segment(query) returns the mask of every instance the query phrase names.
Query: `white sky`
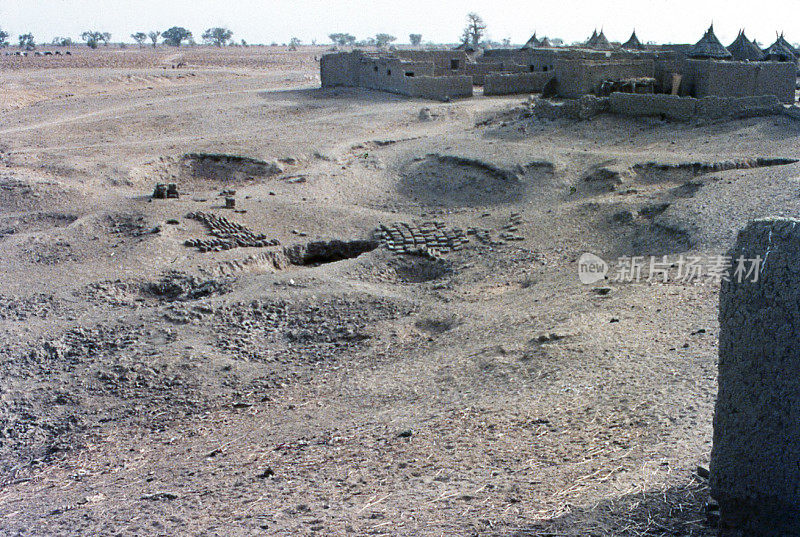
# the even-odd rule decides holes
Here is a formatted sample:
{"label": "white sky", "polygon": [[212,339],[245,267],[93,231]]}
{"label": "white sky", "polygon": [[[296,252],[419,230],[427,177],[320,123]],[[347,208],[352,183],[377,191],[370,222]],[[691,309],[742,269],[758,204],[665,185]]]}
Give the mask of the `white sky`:
{"label": "white sky", "polygon": [[184,26],[193,32],[197,40],[205,29],[212,26],[225,26],[233,30],[235,40],[244,39],[251,43],[285,43],[294,35],[306,43],[316,38],[320,44],[328,41],[327,35],[334,32],[348,32],[360,39],[383,32],[398,36],[398,42],[408,42],[408,33],[422,33],[424,41],[457,42],[469,11],[479,12],[487,24],[489,37],[498,41],[508,37],[515,43],[524,43],[535,29],[539,36],[560,37],[568,42],[586,39],[595,27],[603,27],[609,40],[625,41],[634,27],[641,41],[695,43],[713,20],[717,35],[725,45],[734,40],[740,27],[745,27],[748,37],[768,45],[774,41],[776,31],[785,31],[787,39],[793,43],[800,42],[800,0],[772,0],[768,2],[748,0],[473,0],[65,0],[0,0],[0,28],[11,33],[13,42],[18,34],[31,31],[39,42],[48,42],[55,36],[78,38],[81,32],[88,29],[111,32],[113,41],[131,41],[129,34],[139,31],[163,30],[171,26]]}

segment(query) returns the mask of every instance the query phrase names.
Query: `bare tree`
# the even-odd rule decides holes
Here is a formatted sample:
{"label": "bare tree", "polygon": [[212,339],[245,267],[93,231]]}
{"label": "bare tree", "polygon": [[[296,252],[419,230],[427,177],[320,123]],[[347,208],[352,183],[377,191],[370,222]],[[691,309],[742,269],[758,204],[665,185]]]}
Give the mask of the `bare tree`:
{"label": "bare tree", "polygon": [[153,42],[152,43],[153,48],[156,48],[158,40],[161,35],[161,31],[152,31],[148,33],[148,35],[149,39]]}
{"label": "bare tree", "polygon": [[463,31],[462,40],[465,43],[471,43],[475,48],[478,45],[485,33],[486,25],[481,17],[476,13],[472,12],[467,15],[467,24]]}
{"label": "bare tree", "polygon": [[296,37],[292,37],[290,41],[288,46],[289,50],[293,51],[297,50],[298,47],[302,45],[302,41],[298,38]]}

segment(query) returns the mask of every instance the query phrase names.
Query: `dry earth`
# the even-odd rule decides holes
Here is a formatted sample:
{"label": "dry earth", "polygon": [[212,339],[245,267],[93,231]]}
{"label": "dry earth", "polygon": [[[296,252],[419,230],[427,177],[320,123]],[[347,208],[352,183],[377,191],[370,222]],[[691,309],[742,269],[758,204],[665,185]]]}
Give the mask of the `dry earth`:
{"label": "dry earth", "polygon": [[[751,166],[746,158],[797,158],[800,123],[781,117],[697,125],[601,117],[586,122],[534,120],[517,97],[432,103],[354,89],[318,90],[316,48],[292,52],[268,48],[184,51],[177,70],[171,50],[79,51],[71,58],[0,58],[0,321],[2,341],[0,412],[0,533],[7,535],[713,535],[705,516],[706,485],[693,471],[708,462],[715,391],[718,284],[712,280],[579,283],[576,260],[586,250],[609,260],[632,255],[712,255],[724,253],[742,224],[756,216],[799,213],[800,165]],[[431,247],[434,232],[418,230],[423,222],[438,222],[448,246],[461,229],[470,241],[451,250],[398,253],[375,241],[378,225],[410,224]],[[183,244],[189,239],[212,239],[197,212],[226,217],[219,226],[278,246],[197,249]],[[150,200],[156,182],[177,182],[181,199]],[[726,162],[723,171],[690,166],[657,169],[645,163]],[[236,211],[223,208],[222,190],[236,190]],[[430,120],[420,119],[420,108],[430,107]]]}

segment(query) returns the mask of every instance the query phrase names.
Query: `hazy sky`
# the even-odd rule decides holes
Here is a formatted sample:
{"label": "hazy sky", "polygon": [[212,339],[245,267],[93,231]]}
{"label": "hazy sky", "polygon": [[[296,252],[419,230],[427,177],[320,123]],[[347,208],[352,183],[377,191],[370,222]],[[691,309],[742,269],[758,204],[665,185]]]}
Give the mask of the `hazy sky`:
{"label": "hazy sky", "polygon": [[479,12],[487,23],[489,37],[498,41],[508,37],[515,43],[523,43],[535,29],[539,36],[560,37],[568,42],[586,39],[595,27],[603,27],[609,40],[625,41],[634,27],[641,41],[694,43],[713,20],[718,37],[727,45],[735,38],[739,28],[744,26],[749,38],[768,44],[775,40],[775,31],[785,31],[788,41],[800,42],[800,0],[771,0],[767,2],[748,0],[589,0],[393,0],[101,0],[0,0],[0,27],[12,34],[14,41],[19,33],[32,32],[39,42],[48,42],[55,36],[79,37],[81,32],[88,29],[111,32],[114,41],[131,41],[129,35],[137,31],[162,30],[174,25],[188,27],[198,40],[204,29],[213,26],[228,26],[236,39],[244,39],[251,43],[283,43],[295,36],[306,42],[316,39],[321,43],[328,41],[327,35],[334,32],[350,32],[360,39],[383,32],[398,36],[398,42],[408,42],[408,33],[422,33],[423,39],[439,42],[457,42],[464,24],[465,15],[471,11]]}

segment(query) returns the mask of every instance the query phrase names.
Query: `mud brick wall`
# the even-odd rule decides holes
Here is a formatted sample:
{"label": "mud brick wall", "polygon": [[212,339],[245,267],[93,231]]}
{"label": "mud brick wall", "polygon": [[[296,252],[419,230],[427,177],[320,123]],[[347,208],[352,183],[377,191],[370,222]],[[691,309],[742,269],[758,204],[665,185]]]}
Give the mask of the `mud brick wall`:
{"label": "mud brick wall", "polygon": [[320,66],[321,84],[323,88],[342,86],[358,86],[358,69],[361,58],[361,54],[356,52],[351,53],[336,53],[323,55],[320,60]]}
{"label": "mud brick wall", "polygon": [[483,56],[478,59],[478,63],[502,62],[505,66],[513,64],[523,66],[527,72],[548,71],[553,71],[556,57],[562,57],[571,56],[574,52],[567,50],[545,49],[494,49],[485,51]]}
{"label": "mud brick wall", "polygon": [[458,76],[436,77],[425,76],[419,77],[408,78],[408,96],[439,100],[463,97],[471,97],[473,94],[473,86],[472,77],[468,76]]}
{"label": "mud brick wall", "polygon": [[550,72],[528,72],[530,73],[508,74],[495,73],[486,75],[484,86],[484,95],[502,95],[522,93],[537,93],[541,92],[544,86],[554,75]]}
{"label": "mud brick wall", "polygon": [[701,99],[669,95],[613,93],[610,97],[610,111],[615,114],[635,116],[649,116],[662,117],[675,121],[689,121],[695,118],[714,119],[741,118],[783,114],[784,108],[775,96],[732,98],[708,97]]}
{"label": "mud brick wall", "polygon": [[770,95],[734,98],[706,97],[698,100],[696,112],[698,116],[708,119],[731,118],[739,118],[763,116],[781,114],[783,110],[783,106],[776,96]]}
{"label": "mud brick wall", "polygon": [[763,259],[759,281],[755,283],[747,279],[740,283],[734,278],[722,284],[720,295],[719,390],[716,405],[710,481],[713,496],[720,504],[722,535],[746,535],[773,536],[800,535],[800,234],[800,220],[777,218],[753,221],[740,233],[730,256]]}
{"label": "mud brick wall", "polygon": [[379,90],[406,95],[410,95],[410,85],[409,80],[417,76],[431,76],[435,68],[431,62],[407,62],[394,58],[386,59],[382,58],[378,59],[364,58],[359,65],[359,74],[358,78],[360,87]]}
{"label": "mud brick wall", "polygon": [[468,63],[465,74],[472,77],[474,85],[485,85],[486,76],[490,74],[506,74],[530,72],[529,66],[515,64],[508,62],[483,62],[481,63]]}
{"label": "mud brick wall", "polygon": [[615,114],[634,116],[661,116],[674,121],[689,121],[696,115],[697,99],[669,95],[612,93],[610,97],[610,111]]}
{"label": "mud brick wall", "polygon": [[793,64],[786,62],[724,62],[705,60],[686,60],[684,78],[681,86],[681,93],[697,97],[713,96],[728,97],[737,97],[771,95],[778,97],[782,102],[789,104],[794,103],[797,71]]}
{"label": "mud brick wall", "polygon": [[650,58],[642,58],[640,59],[618,60],[603,61],[558,59],[555,64],[555,72],[558,83],[558,89],[560,96],[568,98],[575,98],[594,92],[599,84],[606,80],[616,80],[630,78],[654,77],[654,60]]}
{"label": "mud brick wall", "polygon": [[[404,61],[431,62],[434,66],[434,72],[430,74],[436,76],[445,76],[464,75],[468,59],[466,52],[460,51],[445,50],[441,51],[403,50],[398,50],[391,53]],[[455,70],[453,61],[457,64]]]}

